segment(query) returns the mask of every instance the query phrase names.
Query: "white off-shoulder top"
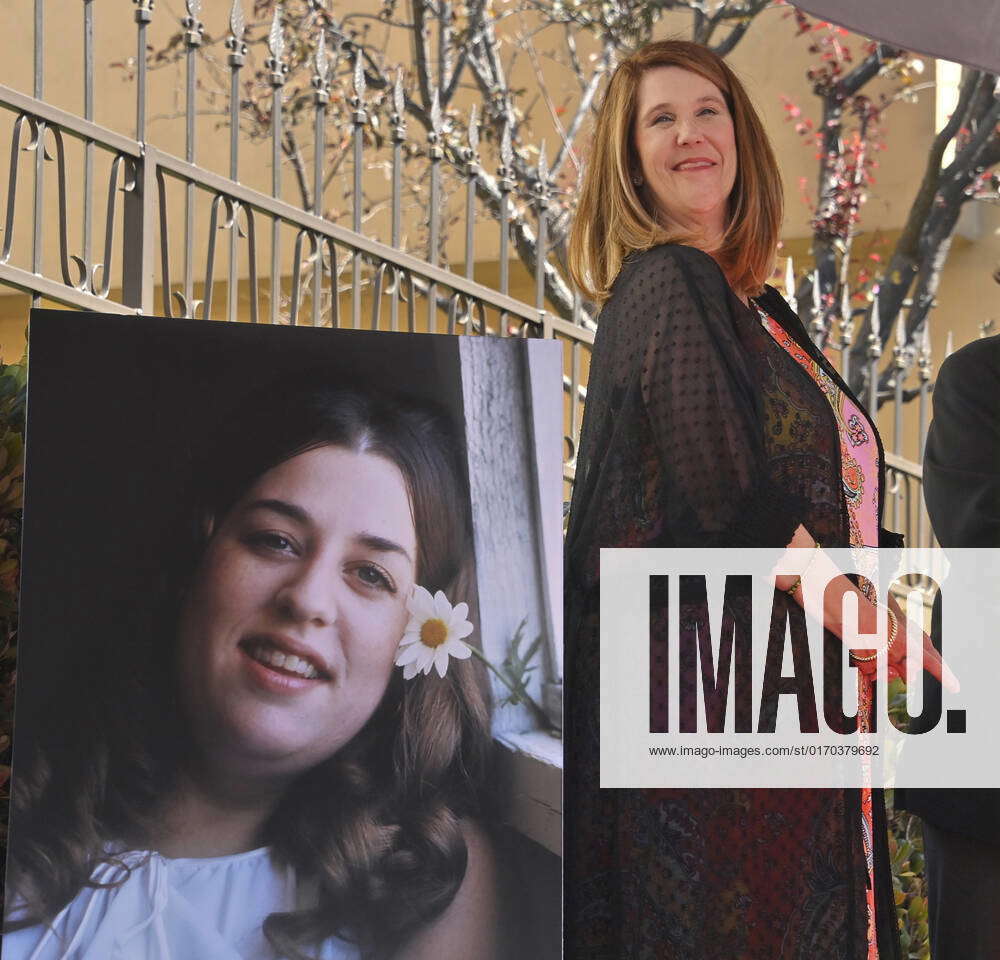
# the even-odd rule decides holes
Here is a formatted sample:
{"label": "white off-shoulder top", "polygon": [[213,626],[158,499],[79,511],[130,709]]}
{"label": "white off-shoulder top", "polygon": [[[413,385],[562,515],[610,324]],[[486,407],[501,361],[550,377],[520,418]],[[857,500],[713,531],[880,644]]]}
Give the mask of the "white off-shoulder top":
{"label": "white off-shoulder top", "polygon": [[[275,865],[267,847],[236,855],[204,859],[168,859],[149,851],[132,851],[118,855],[118,863],[100,863],[91,878],[94,883],[109,884],[128,876],[119,886],[85,887],[48,925],[35,925],[3,936],[1,960],[279,960],[262,932],[263,919],[271,913],[305,908],[310,905],[310,891],[301,889],[292,868]],[[357,947],[339,938],[329,938],[311,952],[319,960],[361,960]],[[18,916],[16,902],[11,916]]]}

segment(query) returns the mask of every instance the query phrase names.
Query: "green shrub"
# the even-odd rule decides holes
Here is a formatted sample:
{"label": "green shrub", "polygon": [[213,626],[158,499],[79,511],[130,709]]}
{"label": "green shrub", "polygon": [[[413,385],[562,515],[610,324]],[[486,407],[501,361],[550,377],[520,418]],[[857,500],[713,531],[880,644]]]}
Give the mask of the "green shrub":
{"label": "green shrub", "polygon": [[[895,809],[892,802],[894,792],[886,790],[892,881],[903,956],[911,960],[930,960],[927,893],[924,872],[923,838],[919,819],[906,811]],[[890,682],[888,694],[890,713],[898,717],[905,703],[905,688],[901,680],[895,679]]]}
{"label": "green shrub", "polygon": [[0,364],[0,861],[5,861],[9,805],[10,748],[12,735],[16,657],[17,614],[23,482],[23,445],[25,413],[26,363],[23,358],[19,364]]}

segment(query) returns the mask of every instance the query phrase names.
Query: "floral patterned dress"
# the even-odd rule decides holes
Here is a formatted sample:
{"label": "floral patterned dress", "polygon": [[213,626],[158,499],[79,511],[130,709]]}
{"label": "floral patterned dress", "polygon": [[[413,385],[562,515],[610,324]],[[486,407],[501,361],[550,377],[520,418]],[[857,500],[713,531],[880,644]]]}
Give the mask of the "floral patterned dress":
{"label": "floral patterned dress", "polygon": [[[780,346],[788,352],[810,375],[828,400],[834,412],[840,436],[843,492],[850,524],[850,546],[855,547],[872,547],[878,545],[879,465],[877,447],[872,441],[873,432],[869,420],[851,399],[845,395],[815,360],[806,353],[772,317],[757,307],[762,324]],[[872,790],[868,787],[861,790],[862,831],[869,881],[867,892],[868,928],[868,960],[878,960],[875,926],[873,829]],[[858,672],[859,728],[862,736],[868,732],[872,703],[872,685],[870,679]]]}

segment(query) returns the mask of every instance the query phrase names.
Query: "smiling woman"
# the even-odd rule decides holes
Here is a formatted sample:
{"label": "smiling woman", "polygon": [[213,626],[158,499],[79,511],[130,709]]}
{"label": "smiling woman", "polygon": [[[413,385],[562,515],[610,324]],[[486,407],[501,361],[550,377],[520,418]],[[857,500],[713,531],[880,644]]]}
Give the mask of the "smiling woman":
{"label": "smiling woman", "polygon": [[[879,527],[885,488],[884,455],[875,425],[777,291],[768,287],[782,216],[780,177],[764,128],[738,78],[710,49],[685,41],[659,41],[641,48],[617,66],[600,109],[568,251],[576,284],[603,307],[595,340],[566,541],[567,786],[565,935],[566,955],[594,960],[766,960],[819,956],[858,960],[897,960],[899,953],[882,797],[877,790],[601,790],[598,767],[601,627],[599,558],[602,548],[779,547],[883,547],[899,540]],[[669,698],[666,603],[650,597],[649,732],[664,734],[675,706]],[[876,624],[876,601],[844,576],[830,577],[827,657],[839,673],[842,596],[853,592],[867,631]],[[774,631],[784,643],[785,614],[801,617],[800,577],[777,584]],[[872,718],[871,656],[857,659],[860,728]],[[727,596],[727,613],[746,624],[750,598]],[[906,653],[889,643],[890,670],[898,670]],[[930,669],[940,672],[940,658],[925,654]]]}
{"label": "smiling woman", "polygon": [[300,774],[329,757],[351,740],[373,713],[386,688],[407,616],[405,602],[415,583],[416,536],[407,487],[398,467],[379,455],[326,445],[297,455],[265,472],[244,494],[213,531],[183,610],[178,633],[180,689],[187,715],[199,718],[195,733],[213,768],[234,782],[248,776],[280,781]]}
{"label": "smiling woman", "polygon": [[94,721],[107,705],[126,722],[77,723],[34,738],[17,759],[12,884],[16,895],[4,938],[3,960],[128,957],[150,960],[253,960],[312,957],[328,960],[494,957],[499,954],[491,846],[482,828],[489,745],[489,702],[482,670],[463,642],[430,673],[395,668],[420,590],[461,600],[472,581],[470,510],[460,436],[445,413],[430,402],[296,372],[225,414],[195,456],[185,521],[173,525],[176,547],[161,556],[165,586],[150,596],[160,629],[102,653]]}
{"label": "smiling woman", "polygon": [[633,175],[633,182],[642,188],[652,207],[661,211],[661,223],[667,228],[690,234],[704,232],[703,242],[712,250],[720,245],[727,225],[729,199],[736,177],[737,167],[734,124],[722,94],[714,83],[703,76],[675,66],[661,66],[646,71],[639,82],[635,145],[640,172]]}

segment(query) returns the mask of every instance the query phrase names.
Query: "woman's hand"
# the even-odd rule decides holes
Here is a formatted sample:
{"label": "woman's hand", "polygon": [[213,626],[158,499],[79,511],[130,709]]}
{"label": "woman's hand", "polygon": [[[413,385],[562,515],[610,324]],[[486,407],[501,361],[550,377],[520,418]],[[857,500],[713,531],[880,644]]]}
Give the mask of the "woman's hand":
{"label": "woman's hand", "polygon": [[467,848],[467,868],[461,884],[453,900],[441,915],[424,927],[394,955],[393,960],[493,960],[499,958],[498,899],[495,857],[487,836],[479,826],[468,820],[463,822],[462,829]]}
{"label": "woman's hand", "polygon": [[[898,677],[905,683],[907,678],[907,652],[908,644],[906,634],[908,623],[914,631],[919,629],[916,624],[906,618],[895,597],[890,594],[888,601],[889,608],[896,617],[897,631],[895,639],[888,649],[888,680]],[[926,632],[920,630],[922,657],[922,666],[947,689],[952,692],[958,692],[959,684],[954,675],[943,661],[939,652],[933,645],[931,638]],[[859,671],[871,679],[875,679],[878,660],[870,661],[854,661]],[[874,651],[857,651],[864,656]]]}
{"label": "woman's hand", "polygon": [[[890,644],[888,652],[889,664],[889,680],[896,676],[906,684],[907,645],[906,629],[908,625],[914,630],[919,630],[916,624],[906,618],[895,597],[889,594],[889,609],[895,614],[897,631],[895,640]],[[945,688],[953,693],[959,693],[958,680],[945,663],[926,632],[920,629],[920,638],[923,661],[921,665],[931,676],[936,678]],[[853,662],[861,673],[873,681],[876,677],[878,660],[854,660]],[[874,650],[859,650],[858,653],[865,656],[875,652]]]}
{"label": "woman's hand", "polygon": [[[821,581],[829,584],[822,597],[823,605],[805,609],[808,614],[838,636],[843,637],[845,629],[842,617],[844,595],[854,593],[857,599],[859,629],[866,633],[874,633],[877,614],[876,608],[850,579],[843,575],[822,550],[816,550],[816,541],[800,523],[787,547],[813,551],[799,566],[802,573],[808,567],[813,567]],[[889,680],[896,676],[906,682],[907,646],[905,633],[908,622],[895,598],[890,595],[888,603],[897,620],[897,636],[888,649]],[[933,645],[929,636],[921,630],[923,658],[922,666],[950,692],[958,692],[960,685]],[[786,592],[796,585],[793,596],[798,603],[803,604],[803,591],[799,585],[800,577],[793,575],[775,576],[775,585]],[[875,680],[879,659],[859,660],[852,657],[851,662],[866,677]],[[876,651],[859,649],[856,654],[865,657],[872,655]],[[919,629],[914,623],[913,630]]]}

